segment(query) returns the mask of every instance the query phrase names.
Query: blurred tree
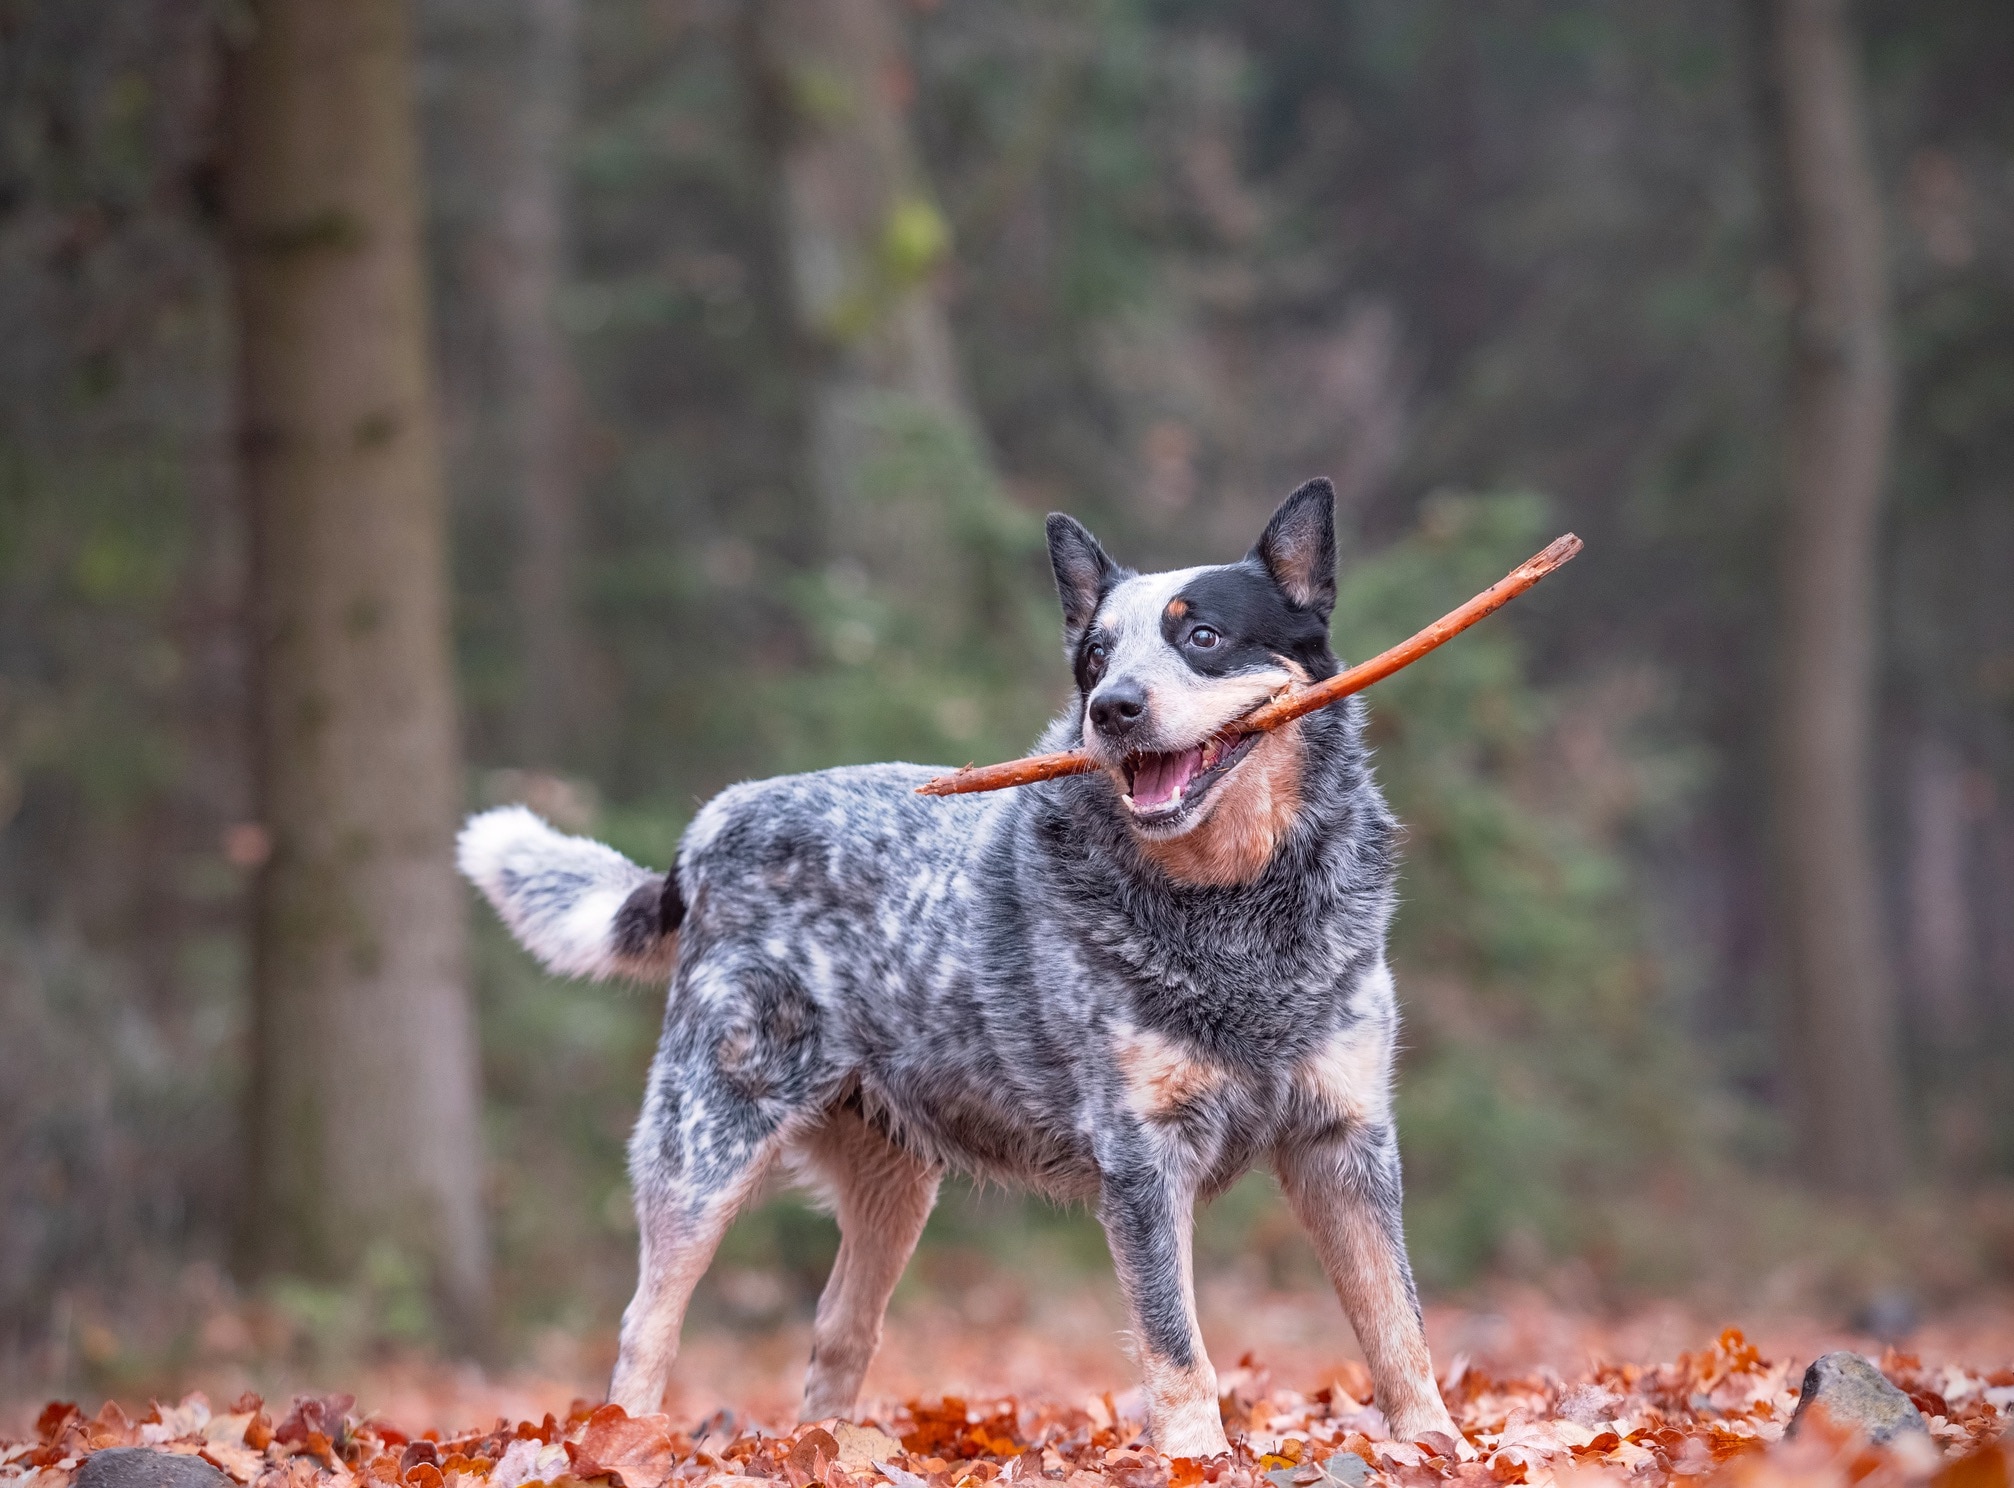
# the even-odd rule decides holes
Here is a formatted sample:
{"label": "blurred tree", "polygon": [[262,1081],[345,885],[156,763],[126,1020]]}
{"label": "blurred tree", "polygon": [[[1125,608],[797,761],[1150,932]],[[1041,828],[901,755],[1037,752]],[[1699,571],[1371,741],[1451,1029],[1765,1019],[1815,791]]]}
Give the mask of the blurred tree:
{"label": "blurred tree", "polygon": [[217,50],[213,16],[173,0],[36,2],[0,15],[0,440],[0,1380],[16,1345],[61,1347],[62,1321],[95,1288],[158,1286],[207,1249],[240,1196],[239,1165],[218,1159],[234,1145],[242,1013],[240,876],[222,850],[226,827],[249,813],[239,636],[242,559],[228,390],[232,348],[227,287],[196,184],[208,180]]}
{"label": "blurred tree", "polygon": [[335,1276],[351,1274],[373,1247],[388,1247],[425,1271],[453,1327],[477,1327],[487,1291],[474,1033],[465,987],[463,902],[450,857],[460,791],[447,631],[443,509],[420,249],[407,16],[403,0],[273,0],[253,8],[227,77],[227,209],[241,331],[241,436],[251,531],[257,775],[261,817],[271,848],[257,891],[251,1137],[254,1191],[246,1240],[253,1266]]}
{"label": "blurred tree", "polygon": [[944,483],[992,485],[994,472],[966,398],[951,329],[938,295],[937,276],[950,248],[949,229],[917,159],[906,116],[917,89],[899,14],[891,0],[764,0],[757,8],[750,58],[774,167],[782,242],[797,325],[813,363],[808,393],[807,470],[827,527],[827,547],[914,608],[942,619],[967,610],[971,592]]}
{"label": "blurred tree", "polygon": [[573,590],[579,544],[577,500],[577,381],[557,311],[567,258],[566,148],[573,117],[579,0],[524,0],[527,36],[521,90],[508,118],[514,134],[499,204],[492,292],[500,336],[499,421],[510,448],[506,468],[519,486],[520,524],[515,595],[522,631],[524,682],[519,699],[518,748],[526,764],[551,765],[563,757],[578,690],[573,683],[578,662]]}
{"label": "blurred tree", "polygon": [[937,757],[975,744],[993,719],[1012,720],[993,734],[1026,739],[1034,730],[1028,656],[1051,621],[1035,629],[1026,578],[1038,572],[1039,527],[1005,496],[984,431],[968,400],[952,327],[941,298],[951,248],[950,231],[920,160],[908,118],[918,87],[900,8],[889,0],[765,0],[751,10],[742,53],[776,205],[777,231],[802,368],[803,476],[823,529],[821,582],[800,589],[800,607],[833,663],[811,688],[784,687],[765,699],[767,712],[797,721],[796,739],[783,747],[804,764],[924,748]]}
{"label": "blurred tree", "polygon": [[1796,1125],[1804,1161],[1813,1177],[1830,1187],[1878,1195],[1893,1188],[1901,1175],[1902,1147],[1894,1011],[1870,818],[1877,616],[1875,548],[1894,406],[1881,206],[1869,153],[1856,41],[1843,0],[1772,0],[1775,108],[1798,302],[1793,320],[1780,581],[1781,659],[1773,754],[1780,895],[1786,921]]}

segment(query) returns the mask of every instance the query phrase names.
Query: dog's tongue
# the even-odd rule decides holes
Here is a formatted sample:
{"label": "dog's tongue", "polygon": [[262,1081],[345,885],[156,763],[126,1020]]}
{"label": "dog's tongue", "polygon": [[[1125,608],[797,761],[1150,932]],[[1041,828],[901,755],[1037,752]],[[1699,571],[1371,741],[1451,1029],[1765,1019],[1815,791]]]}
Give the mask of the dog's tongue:
{"label": "dog's tongue", "polygon": [[1142,756],[1134,774],[1132,797],[1136,808],[1153,809],[1171,804],[1199,771],[1203,750],[1199,747],[1173,754],[1153,754]]}

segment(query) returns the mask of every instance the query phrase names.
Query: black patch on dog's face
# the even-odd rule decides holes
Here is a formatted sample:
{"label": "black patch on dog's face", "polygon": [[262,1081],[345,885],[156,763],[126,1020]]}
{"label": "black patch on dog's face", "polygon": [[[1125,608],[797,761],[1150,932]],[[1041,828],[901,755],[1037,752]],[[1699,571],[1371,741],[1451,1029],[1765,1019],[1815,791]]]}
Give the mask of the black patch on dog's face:
{"label": "black patch on dog's face", "polygon": [[1203,572],[1187,584],[1162,612],[1162,636],[1195,672],[1212,678],[1266,669],[1280,656],[1300,664],[1315,681],[1329,677],[1339,669],[1323,614],[1294,604],[1262,563],[1252,558]]}
{"label": "black patch on dog's face", "polygon": [[1104,634],[1097,630],[1091,630],[1078,641],[1072,656],[1073,674],[1080,694],[1088,697],[1104,674],[1109,654],[1109,643]]}

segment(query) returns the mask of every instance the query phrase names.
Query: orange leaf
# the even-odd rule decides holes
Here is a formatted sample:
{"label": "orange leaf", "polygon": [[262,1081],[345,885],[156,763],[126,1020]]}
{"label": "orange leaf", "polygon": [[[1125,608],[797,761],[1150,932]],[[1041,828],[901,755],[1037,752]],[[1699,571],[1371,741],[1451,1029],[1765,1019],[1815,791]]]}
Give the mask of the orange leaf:
{"label": "orange leaf", "polygon": [[808,1484],[824,1481],[840,1454],[839,1444],[830,1432],[814,1426],[802,1436],[791,1449],[784,1463],[785,1476],[792,1488],[808,1488]]}
{"label": "orange leaf", "polygon": [[[289,1413],[273,1433],[273,1439],[289,1444],[298,1444],[312,1448],[312,1435],[319,1433],[335,1448],[346,1440],[347,1416],[355,1403],[355,1397],[346,1393],[322,1397],[303,1395],[296,1398]],[[246,1442],[251,1445],[251,1433],[248,1429]]]}
{"label": "orange leaf", "polygon": [[75,1403],[64,1401],[50,1401],[37,1417],[36,1428],[40,1440],[46,1445],[53,1445],[64,1430],[73,1420],[82,1421],[82,1412]]}
{"label": "orange leaf", "polygon": [[2006,1448],[1998,1441],[1988,1441],[1976,1450],[1944,1466],[1931,1480],[1932,1488],[2010,1488],[2010,1473]]}
{"label": "orange leaf", "polygon": [[626,1488],[655,1488],[668,1477],[677,1459],[666,1416],[658,1415],[631,1418],[620,1406],[610,1404],[593,1411],[579,1444],[566,1444],[575,1475],[582,1478],[612,1477]]}

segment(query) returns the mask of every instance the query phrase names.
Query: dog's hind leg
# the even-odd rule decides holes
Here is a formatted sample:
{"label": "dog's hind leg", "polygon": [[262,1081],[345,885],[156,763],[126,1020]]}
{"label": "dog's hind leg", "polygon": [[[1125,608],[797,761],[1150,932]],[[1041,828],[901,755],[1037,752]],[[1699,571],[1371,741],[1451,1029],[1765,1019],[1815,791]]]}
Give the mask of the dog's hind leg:
{"label": "dog's hind leg", "polygon": [[1401,1214],[1402,1187],[1396,1138],[1389,1124],[1353,1125],[1344,1132],[1280,1150],[1276,1168],[1290,1205],[1308,1231],[1364,1351],[1373,1383],[1375,1402],[1398,1440],[1412,1441],[1429,1431],[1440,1431],[1461,1442],[1437,1387],[1404,1241]]}
{"label": "dog's hind leg", "polygon": [[1149,1424],[1156,1447],[1166,1456],[1205,1457],[1227,1452],[1214,1369],[1205,1351],[1195,1308],[1192,1259],[1193,1191],[1151,1160],[1141,1157],[1107,1164],[1102,1177],[1099,1213],[1132,1319],[1149,1407]]}
{"label": "dog's hind leg", "polygon": [[717,1175],[722,1180],[700,1192],[680,1183],[650,1190],[639,1187],[637,1206],[640,1234],[637,1288],[623,1315],[618,1356],[610,1387],[610,1400],[633,1416],[661,1411],[689,1300],[734,1216],[760,1186],[775,1156],[774,1143],[763,1143],[734,1173]]}
{"label": "dog's hind leg", "polygon": [[689,1299],[735,1213],[755,1194],[776,1158],[821,1109],[825,1082],[817,1010],[789,968],[743,956],[680,967],[644,1106],[630,1144],[630,1168],[640,1230],[638,1289],[624,1316],[610,1398],[634,1415],[660,1409]]}
{"label": "dog's hind leg", "polygon": [[854,1407],[862,1379],[879,1345],[888,1301],[912,1253],[936,1198],[940,1172],[900,1147],[869,1125],[857,1111],[843,1106],[800,1145],[801,1154],[833,1200],[841,1233],[841,1246],[816,1312],[811,1359],[799,1418],[810,1421],[848,1415]]}

